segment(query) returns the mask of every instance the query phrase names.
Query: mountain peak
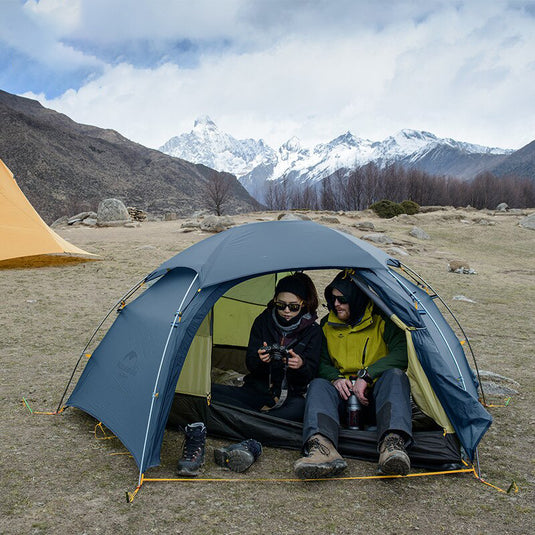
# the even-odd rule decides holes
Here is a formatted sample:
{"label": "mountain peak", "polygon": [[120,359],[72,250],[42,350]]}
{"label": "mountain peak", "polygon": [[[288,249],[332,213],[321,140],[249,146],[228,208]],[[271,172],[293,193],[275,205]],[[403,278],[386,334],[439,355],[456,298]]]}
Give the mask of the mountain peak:
{"label": "mountain peak", "polygon": [[429,132],[411,129],[402,129],[393,136],[392,137],[397,140],[401,139],[405,139],[427,141],[436,141],[438,138],[433,134]]}
{"label": "mountain peak", "polygon": [[194,128],[201,127],[205,127],[215,129],[218,127],[216,125],[208,115],[202,115],[195,119],[194,124]]}
{"label": "mountain peak", "polygon": [[289,139],[282,145],[281,145],[280,149],[282,149],[293,152],[298,152],[300,151],[302,147],[301,142],[299,138],[295,136],[294,136]]}
{"label": "mountain peak", "polygon": [[358,144],[358,139],[348,130],[347,132],[337,137],[329,142],[329,145],[332,146],[341,144],[345,144],[349,146],[357,146]]}

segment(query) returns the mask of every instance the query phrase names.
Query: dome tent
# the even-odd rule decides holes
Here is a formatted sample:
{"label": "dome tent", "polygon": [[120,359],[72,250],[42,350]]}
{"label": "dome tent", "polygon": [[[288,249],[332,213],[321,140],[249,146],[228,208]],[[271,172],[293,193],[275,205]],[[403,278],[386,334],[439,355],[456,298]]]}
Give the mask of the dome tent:
{"label": "dome tent", "polygon": [[[143,279],[145,291],[129,303],[122,302],[117,318],[89,359],[66,405],[77,407],[98,419],[118,437],[132,454],[142,473],[159,463],[163,435],[175,397],[175,389],[200,402],[205,411],[219,412],[218,432],[234,438],[236,425],[252,415],[227,407],[208,406],[211,360],[216,346],[235,347],[245,342],[252,319],[272,295],[277,273],[299,270],[352,268],[356,283],[367,291],[377,305],[406,332],[409,351],[409,376],[416,403],[450,436],[456,436],[470,459],[474,458],[477,445],[491,423],[491,417],[479,402],[476,382],[459,341],[434,302],[434,296],[396,271],[401,263],[382,251],[348,234],[308,221],[272,221],[239,226],[205,239],[173,257]],[[260,414],[282,438],[291,433],[298,436],[300,425]],[[223,340],[230,333],[236,334],[235,339]],[[137,286],[127,294],[133,296]]]}

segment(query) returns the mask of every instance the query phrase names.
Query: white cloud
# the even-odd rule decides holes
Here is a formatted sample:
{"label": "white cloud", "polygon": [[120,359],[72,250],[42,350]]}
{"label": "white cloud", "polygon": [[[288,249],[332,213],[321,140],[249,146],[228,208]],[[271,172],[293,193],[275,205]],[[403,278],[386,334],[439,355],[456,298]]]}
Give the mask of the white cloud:
{"label": "white cloud", "polygon": [[[349,129],[359,136],[380,140],[402,128],[426,129],[440,136],[495,146],[517,148],[533,140],[535,117],[533,106],[535,75],[533,18],[503,2],[382,2],[384,9],[371,2],[338,2],[336,11],[330,2],[275,3],[234,1],[222,2],[168,2],[161,0],[132,4],[126,1],[80,0],[80,22],[75,32],[72,17],[63,26],[66,32],[83,40],[94,33],[98,42],[134,39],[201,39],[203,45],[212,40],[224,40],[230,44],[225,48],[200,48],[196,68],[185,68],[175,64],[170,51],[166,62],[149,68],[134,67],[126,56],[122,64],[107,67],[82,87],[72,89],[52,101],[39,97],[43,104],[65,113],[77,121],[115,129],[134,140],[155,148],[173,136],[191,129],[195,117],[206,113],[235,137],[262,137],[275,146],[296,134],[306,143],[326,141]],[[83,60],[102,62],[87,53]],[[61,0],[46,0],[50,9]]]}

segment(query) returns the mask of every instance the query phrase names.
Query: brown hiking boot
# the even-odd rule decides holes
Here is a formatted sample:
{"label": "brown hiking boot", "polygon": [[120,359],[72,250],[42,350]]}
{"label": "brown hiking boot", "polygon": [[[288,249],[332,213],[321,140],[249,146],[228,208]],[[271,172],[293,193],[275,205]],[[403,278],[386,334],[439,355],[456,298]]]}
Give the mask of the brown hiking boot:
{"label": "brown hiking boot", "polygon": [[379,473],[387,475],[407,475],[410,470],[410,460],[405,449],[405,441],[400,435],[393,433],[388,433],[380,444],[380,453],[378,471]]}
{"label": "brown hiking boot", "polygon": [[337,475],[347,468],[347,463],[337,451],[332,442],[321,434],[315,434],[307,441],[305,449],[307,453],[305,456],[297,460],[294,465],[294,470],[297,476],[302,479],[314,479]]}

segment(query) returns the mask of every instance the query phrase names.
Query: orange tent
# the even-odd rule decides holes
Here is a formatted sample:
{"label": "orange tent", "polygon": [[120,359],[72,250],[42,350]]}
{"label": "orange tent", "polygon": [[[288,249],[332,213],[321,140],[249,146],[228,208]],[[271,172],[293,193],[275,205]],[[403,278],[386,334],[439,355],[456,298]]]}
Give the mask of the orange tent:
{"label": "orange tent", "polygon": [[33,267],[99,259],[96,255],[88,253],[66,241],[49,228],[32,206],[18,186],[11,172],[0,158],[0,268]]}

